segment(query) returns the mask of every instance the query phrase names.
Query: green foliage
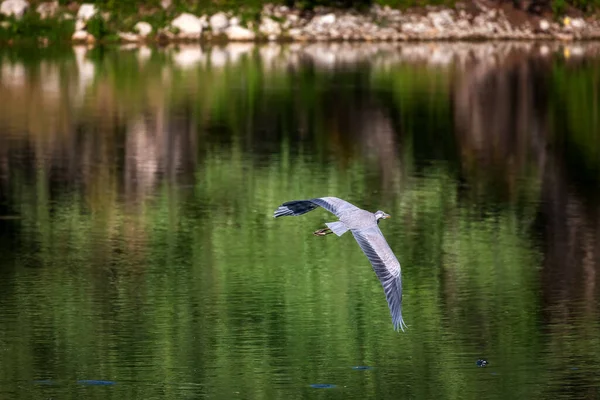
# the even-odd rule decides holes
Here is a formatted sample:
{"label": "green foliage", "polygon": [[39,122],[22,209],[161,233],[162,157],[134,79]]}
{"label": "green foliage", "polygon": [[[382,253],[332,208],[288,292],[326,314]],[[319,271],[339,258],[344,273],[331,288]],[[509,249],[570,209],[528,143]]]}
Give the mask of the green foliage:
{"label": "green foliage", "polygon": [[565,0],[551,0],[551,5],[552,11],[555,16],[560,16],[564,15],[567,7],[567,1]]}
{"label": "green foliage", "polygon": [[28,12],[20,19],[4,17],[2,21],[4,24],[8,24],[8,28],[0,24],[0,40],[17,39],[17,40],[28,39],[46,38],[52,41],[63,41],[71,38],[75,28],[75,24],[73,20],[68,20],[56,18],[41,19],[37,13],[33,12]]}
{"label": "green foliage", "polygon": [[105,38],[113,32],[109,28],[109,24],[104,19],[101,15],[97,14],[90,18],[87,22],[86,26],[86,30],[96,38],[96,39],[101,40]]}

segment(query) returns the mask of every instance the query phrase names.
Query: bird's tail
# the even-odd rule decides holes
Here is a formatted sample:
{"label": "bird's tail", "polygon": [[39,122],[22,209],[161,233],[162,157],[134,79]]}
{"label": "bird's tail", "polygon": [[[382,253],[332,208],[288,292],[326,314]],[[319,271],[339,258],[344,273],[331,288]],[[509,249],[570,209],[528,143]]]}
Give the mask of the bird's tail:
{"label": "bird's tail", "polygon": [[285,216],[298,216],[306,213],[313,210],[318,206],[307,200],[297,200],[283,203],[274,213],[274,218]]}

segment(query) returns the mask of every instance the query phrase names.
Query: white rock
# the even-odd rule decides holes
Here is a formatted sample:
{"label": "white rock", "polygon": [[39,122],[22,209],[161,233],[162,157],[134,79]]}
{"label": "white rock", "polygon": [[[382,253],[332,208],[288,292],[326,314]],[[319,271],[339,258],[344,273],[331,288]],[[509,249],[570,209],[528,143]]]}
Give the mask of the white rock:
{"label": "white rock", "polygon": [[317,23],[323,25],[330,25],[336,22],[336,18],[335,14],[331,13],[330,14],[322,15],[324,16],[315,17]]}
{"label": "white rock", "polygon": [[573,29],[577,29],[578,30],[584,28],[586,24],[584,20],[580,18],[574,18],[573,20],[572,18],[570,25],[571,25]]}
{"label": "white rock", "polygon": [[183,13],[176,18],[172,21],[171,25],[179,30],[179,35],[180,37],[193,39],[200,38],[202,31],[202,20],[194,15],[187,13]]}
{"label": "white rock", "polygon": [[40,16],[41,19],[45,19],[51,17],[52,17],[57,13],[59,5],[58,1],[56,0],[57,1],[47,2],[41,3],[37,6],[36,11]]}
{"label": "white rock", "polygon": [[267,36],[275,35],[279,35],[281,32],[281,28],[277,22],[272,19],[268,17],[263,17],[259,28],[259,31],[263,34]]}
{"label": "white rock", "polygon": [[77,15],[77,19],[79,20],[86,21],[93,17],[97,12],[97,7],[93,4],[82,4],[79,9]]}
{"label": "white rock", "polygon": [[227,28],[229,24],[229,20],[227,16],[222,12],[218,12],[220,13],[215,14],[210,17],[209,22],[212,32],[216,33],[220,33],[221,32]]}
{"label": "white rock", "polygon": [[209,20],[207,16],[206,15],[202,15],[200,18],[200,21],[203,29],[205,29],[209,27],[210,25],[208,20]]}
{"label": "white rock", "polygon": [[293,28],[288,31],[289,36],[293,38],[300,37],[302,34],[302,30],[297,28]]}
{"label": "white rock", "polygon": [[132,51],[137,49],[139,44],[131,42],[133,43],[131,43],[121,44],[119,47],[120,50],[125,51]]}
{"label": "white rock", "polygon": [[169,8],[172,4],[172,0],[161,0],[161,6],[164,10],[165,9]]}
{"label": "white rock", "polygon": [[420,22],[418,23],[406,23],[402,24],[402,31],[412,33],[423,33],[429,30],[429,29],[424,23]]}
{"label": "white rock", "polygon": [[4,0],[0,5],[0,14],[8,16],[13,16],[18,19],[22,18],[22,17],[25,12],[29,7],[29,3],[24,0]]}
{"label": "white rock", "polygon": [[237,17],[232,17],[229,21],[229,26],[239,26],[241,22],[239,18]]}
{"label": "white rock", "polygon": [[539,26],[540,30],[545,31],[546,31],[550,28],[550,24],[546,19],[545,21],[544,19],[539,22]]}
{"label": "white rock", "polygon": [[75,30],[77,31],[81,31],[85,30],[86,24],[85,22],[81,20],[77,20],[75,24]]}
{"label": "white rock", "polygon": [[470,28],[471,26],[469,22],[469,21],[462,19],[458,21],[457,20],[456,26],[461,30],[466,30]]}
{"label": "white rock", "polygon": [[126,42],[139,42],[140,38],[137,34],[126,32],[119,32],[118,35],[120,39]]}
{"label": "white rock", "polygon": [[151,25],[147,22],[142,21],[137,23],[134,27],[134,31],[138,32],[139,36],[144,38],[148,36],[152,31],[153,29]]}
{"label": "white rock", "polygon": [[11,25],[9,21],[1,21],[0,23],[0,27],[4,29],[6,29],[10,28]]}
{"label": "white rock", "polygon": [[454,20],[451,14],[448,10],[437,12],[428,12],[428,18],[431,22],[434,27],[440,31],[445,30],[453,25]]}
{"label": "white rock", "polygon": [[226,34],[229,40],[236,41],[247,41],[254,40],[255,36],[254,32],[253,32],[248,29],[238,26],[231,26],[225,30],[225,34]]}
{"label": "white rock", "polygon": [[87,31],[81,30],[76,30],[72,36],[72,40],[77,41],[86,41],[88,37],[89,33]]}
{"label": "white rock", "polygon": [[64,20],[73,20],[74,18],[73,14],[67,13],[66,12],[62,14],[61,17]]}

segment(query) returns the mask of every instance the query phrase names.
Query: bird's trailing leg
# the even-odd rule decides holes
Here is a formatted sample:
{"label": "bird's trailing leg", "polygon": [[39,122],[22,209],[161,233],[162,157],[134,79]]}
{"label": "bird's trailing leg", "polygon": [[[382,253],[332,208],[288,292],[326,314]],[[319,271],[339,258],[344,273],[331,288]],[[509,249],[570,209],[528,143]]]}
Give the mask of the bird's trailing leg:
{"label": "bird's trailing leg", "polygon": [[329,228],[322,228],[324,229],[320,229],[312,233],[316,236],[325,236],[329,234],[333,233],[331,229]]}

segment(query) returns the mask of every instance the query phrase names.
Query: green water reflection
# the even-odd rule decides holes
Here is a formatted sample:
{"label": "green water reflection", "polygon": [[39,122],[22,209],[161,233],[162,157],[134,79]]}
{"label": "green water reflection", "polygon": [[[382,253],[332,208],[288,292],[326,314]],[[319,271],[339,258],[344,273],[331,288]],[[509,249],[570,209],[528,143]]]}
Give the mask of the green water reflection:
{"label": "green water reflection", "polygon": [[[175,399],[417,398],[421,399],[592,398],[600,397],[599,256],[598,60],[587,46],[566,60],[560,46],[544,52],[536,45],[483,44],[431,46],[237,46],[208,49],[46,49],[33,55],[29,49],[0,49],[0,99],[10,99],[0,110],[0,391],[2,398]],[[311,233],[334,217],[319,209],[300,218],[272,219],[273,209],[286,200],[328,195],[339,196],[373,211],[381,208],[393,216],[380,225],[403,267],[405,333],[394,332],[380,284],[352,236],[318,238]],[[107,380],[116,384],[107,386],[77,384],[77,380]],[[312,389],[314,383],[334,384],[330,389]],[[480,357],[490,361],[485,369],[475,366]]]}

